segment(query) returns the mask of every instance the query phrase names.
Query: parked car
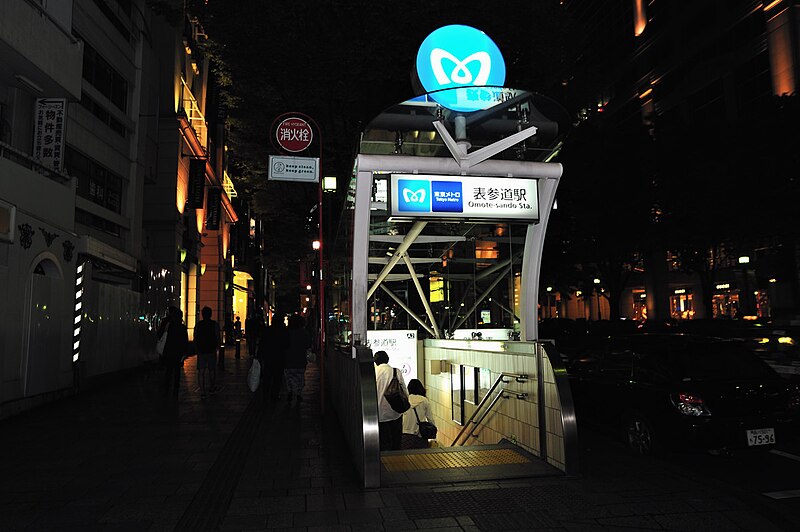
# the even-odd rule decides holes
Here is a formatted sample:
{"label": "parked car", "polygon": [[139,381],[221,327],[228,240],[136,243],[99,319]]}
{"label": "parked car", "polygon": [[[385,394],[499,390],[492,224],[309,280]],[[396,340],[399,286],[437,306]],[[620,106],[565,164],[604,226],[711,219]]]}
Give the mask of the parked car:
{"label": "parked car", "polygon": [[597,422],[618,432],[634,452],[642,454],[681,449],[730,450],[742,448],[768,448],[783,438],[793,428],[800,404],[800,392],[796,385],[782,378],[740,341],[681,334],[640,334],[610,337],[604,346],[575,360],[568,369],[579,422]]}

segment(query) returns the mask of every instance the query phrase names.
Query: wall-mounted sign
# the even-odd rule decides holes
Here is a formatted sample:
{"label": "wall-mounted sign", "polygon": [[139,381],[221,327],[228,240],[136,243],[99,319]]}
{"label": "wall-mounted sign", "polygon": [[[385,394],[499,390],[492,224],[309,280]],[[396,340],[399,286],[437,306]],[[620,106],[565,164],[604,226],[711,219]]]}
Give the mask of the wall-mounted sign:
{"label": "wall-mounted sign", "polygon": [[188,186],[187,203],[188,207],[198,209],[203,208],[205,196],[205,179],[206,159],[196,158],[192,158],[190,162]]}
{"label": "wall-mounted sign", "polygon": [[49,98],[45,99],[37,99],[35,106],[34,148],[33,153],[34,158],[39,160],[43,166],[54,169],[61,172],[63,165],[66,117],[66,99],[60,98]]}
{"label": "wall-mounted sign", "polygon": [[210,187],[208,190],[206,212],[206,228],[210,230],[218,230],[220,225],[222,208],[221,203],[221,199],[222,189],[219,187]]}
{"label": "wall-mounted sign", "polygon": [[453,332],[453,339],[462,340],[488,340],[503,341],[511,339],[515,332],[513,329],[503,328],[497,329],[458,329]]}
{"label": "wall-mounted sign", "polygon": [[319,174],[318,170],[319,158],[284,156],[279,156],[271,155],[269,157],[268,180],[305,182],[312,183],[317,183],[319,179]]}
{"label": "wall-mounted sign", "polygon": [[457,219],[504,220],[537,221],[539,217],[537,180],[533,179],[469,176],[420,175],[409,174],[390,174],[389,212],[391,217],[398,219],[436,218]]}
{"label": "wall-mounted sign", "polygon": [[309,148],[313,140],[313,132],[311,127],[307,121],[302,118],[295,116],[290,116],[280,121],[275,130],[276,141],[280,148],[288,152],[295,153],[303,151]]}
{"label": "wall-mounted sign", "polygon": [[[449,25],[436,30],[426,37],[418,51],[416,61],[416,73],[422,87],[434,101],[445,107],[453,110],[467,112],[485,109],[496,104],[495,98],[500,97],[494,87],[502,87],[505,81],[506,70],[503,57],[497,45],[483,32],[470,26],[458,25]],[[458,89],[435,93],[443,89]]]}
{"label": "wall-mounted sign", "polygon": [[386,351],[389,357],[389,365],[402,370],[406,385],[412,379],[419,378],[417,364],[417,330],[367,330],[367,345],[374,353],[381,350]]}

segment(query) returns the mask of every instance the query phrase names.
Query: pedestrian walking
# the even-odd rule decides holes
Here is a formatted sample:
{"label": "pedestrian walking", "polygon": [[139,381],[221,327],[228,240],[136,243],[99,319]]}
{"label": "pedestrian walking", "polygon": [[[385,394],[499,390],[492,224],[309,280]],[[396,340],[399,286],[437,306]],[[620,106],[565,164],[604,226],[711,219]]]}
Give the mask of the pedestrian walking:
{"label": "pedestrian walking", "polygon": [[287,346],[284,352],[284,373],[287,389],[287,400],[291,401],[294,396],[298,401],[302,401],[302,394],[305,382],[305,371],[307,364],[306,350],[312,346],[312,339],[310,333],[305,327],[305,320],[298,314],[294,314],[289,318],[287,340]]}
{"label": "pedestrian walking", "polygon": [[182,321],[183,313],[178,307],[170,306],[168,313],[168,317],[162,321],[158,331],[159,339],[166,330],[167,336],[163,354],[163,361],[165,369],[164,382],[164,389],[166,393],[171,393],[177,398],[179,390],[181,368],[183,359],[190,354],[190,348],[187,329]]}
{"label": "pedestrian walking", "polygon": [[388,450],[400,450],[403,428],[403,414],[395,411],[385,397],[385,392],[394,375],[397,375],[398,381],[408,397],[408,391],[405,384],[402,371],[389,365],[389,357],[386,351],[381,350],[374,353],[374,362],[376,366],[376,386],[378,402],[379,437],[381,451]]}
{"label": "pedestrian walking", "polygon": [[401,449],[408,449],[427,448],[429,445],[429,441],[420,434],[419,425],[419,421],[429,421],[432,415],[430,404],[426,396],[426,389],[419,379],[411,379],[407,386],[409,394],[409,402],[411,407],[403,415]]}
{"label": "pedestrian walking", "polygon": [[284,374],[284,364],[285,352],[288,346],[288,332],[284,323],[282,315],[277,314],[273,316],[272,323],[268,326],[263,328],[258,344],[257,355],[262,367],[262,392],[265,400],[279,400]]}
{"label": "pedestrian walking", "polygon": [[[212,311],[211,307],[206,306],[201,310],[202,320],[195,325],[194,336],[194,340],[197,353],[197,364],[198,382],[201,394],[201,399],[206,399],[209,393],[213,394],[217,392],[216,379],[216,356],[218,348],[220,344],[220,334],[219,327],[216,321],[211,319]],[[208,373],[209,383],[208,389],[206,386],[206,373]]]}
{"label": "pedestrian walking", "polygon": [[249,315],[245,323],[245,330],[244,332],[249,356],[252,358],[257,356],[258,343],[264,327],[262,311],[258,310],[250,315]]}
{"label": "pedestrian walking", "polygon": [[240,352],[242,332],[242,324],[239,316],[235,316],[235,321],[233,325],[233,334],[235,346],[235,359],[240,359]]}

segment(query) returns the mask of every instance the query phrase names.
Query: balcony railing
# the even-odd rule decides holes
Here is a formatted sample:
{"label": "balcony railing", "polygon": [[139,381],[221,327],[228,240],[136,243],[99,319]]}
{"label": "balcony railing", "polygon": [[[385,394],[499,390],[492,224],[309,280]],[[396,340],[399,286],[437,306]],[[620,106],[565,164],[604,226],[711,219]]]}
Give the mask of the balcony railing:
{"label": "balcony railing", "polygon": [[229,198],[234,198],[238,196],[238,194],[235,190],[234,185],[227,172],[225,170],[222,186],[226,193]]}
{"label": "balcony railing", "polygon": [[65,184],[70,182],[72,178],[65,172],[60,172],[45,166],[29,155],[5,143],[0,142],[0,156],[51,179]]}
{"label": "balcony railing", "polygon": [[181,77],[182,89],[181,103],[182,107],[185,112],[190,124],[196,135],[204,151],[208,153],[208,137],[206,120],[194,95],[183,77]]}

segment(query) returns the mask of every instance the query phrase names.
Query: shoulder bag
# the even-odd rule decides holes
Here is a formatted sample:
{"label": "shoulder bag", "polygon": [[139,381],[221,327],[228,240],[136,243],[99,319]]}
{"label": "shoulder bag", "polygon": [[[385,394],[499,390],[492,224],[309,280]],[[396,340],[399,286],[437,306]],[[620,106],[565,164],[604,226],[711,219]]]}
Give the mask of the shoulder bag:
{"label": "shoulder bag", "polygon": [[436,438],[438,431],[437,427],[433,423],[429,421],[421,421],[415,407],[413,409],[418,422],[419,431],[422,438],[428,440]]}
{"label": "shoulder bag", "polygon": [[393,376],[384,393],[384,396],[392,408],[394,410],[398,413],[404,413],[410,408],[410,404],[408,398],[399,382],[396,374],[397,370],[393,368]]}

